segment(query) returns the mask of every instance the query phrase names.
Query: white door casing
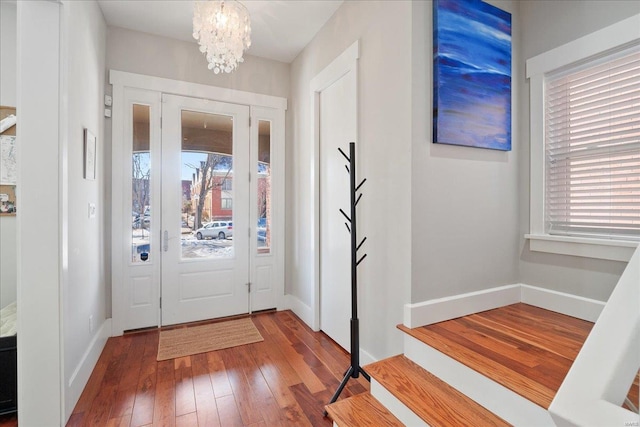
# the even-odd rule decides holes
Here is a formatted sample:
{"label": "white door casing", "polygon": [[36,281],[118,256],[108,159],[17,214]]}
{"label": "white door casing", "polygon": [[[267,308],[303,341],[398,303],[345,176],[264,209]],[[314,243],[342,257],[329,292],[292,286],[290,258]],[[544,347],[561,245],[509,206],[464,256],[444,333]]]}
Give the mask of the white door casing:
{"label": "white door casing", "polygon": [[[258,253],[256,246],[256,218],[257,214],[255,194],[247,196],[247,220],[243,226],[249,238],[246,275],[252,283],[251,310],[271,308],[283,309],[284,300],[284,118],[287,102],[282,98],[162,78],[110,70],[110,82],[113,86],[112,161],[112,336],[120,335],[126,330],[161,325],[160,301],[162,264],[160,258],[162,228],[159,222],[162,217],[160,201],[162,196],[160,185],[156,185],[152,191],[151,211],[156,213],[157,218],[151,218],[149,261],[143,264],[131,262],[132,252],[131,221],[132,103],[149,106],[151,146],[161,151],[160,129],[162,93],[178,95],[244,105],[255,116],[254,123],[259,119],[271,121],[271,152],[272,184],[271,203],[272,225],[269,254]],[[246,155],[249,160],[245,166],[246,176],[255,163],[253,151],[258,144],[256,139],[258,135],[252,127],[245,134]],[[165,178],[159,155],[152,157],[152,169]],[[234,232],[238,233],[238,226],[234,225]]]}

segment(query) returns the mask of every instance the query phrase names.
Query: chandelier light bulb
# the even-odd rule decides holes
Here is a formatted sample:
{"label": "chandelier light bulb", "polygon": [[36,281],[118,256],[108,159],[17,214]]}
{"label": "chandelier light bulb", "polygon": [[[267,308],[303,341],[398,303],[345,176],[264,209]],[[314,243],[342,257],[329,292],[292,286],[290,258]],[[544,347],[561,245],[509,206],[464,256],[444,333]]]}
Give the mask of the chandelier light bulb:
{"label": "chandelier light bulb", "polygon": [[251,45],[251,28],[249,14],[245,6],[236,0],[224,1],[206,0],[208,1],[196,1],[194,5],[193,26],[193,37],[198,41],[200,50],[205,56],[208,62],[208,68],[218,74],[222,72],[230,73],[236,69],[239,63],[244,61],[243,54]]}

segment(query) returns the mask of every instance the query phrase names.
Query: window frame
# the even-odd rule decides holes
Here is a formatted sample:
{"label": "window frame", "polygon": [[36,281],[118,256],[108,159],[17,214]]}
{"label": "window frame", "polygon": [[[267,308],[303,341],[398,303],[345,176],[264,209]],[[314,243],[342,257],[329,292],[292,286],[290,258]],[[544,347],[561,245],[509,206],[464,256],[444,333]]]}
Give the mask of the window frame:
{"label": "window frame", "polygon": [[221,200],[221,210],[232,210],[233,208],[233,199],[230,197],[223,197],[219,200]]}
{"label": "window frame", "polygon": [[559,69],[614,50],[640,43],[640,38],[637,30],[640,26],[640,13],[624,20],[529,59],[526,62],[526,75],[530,84],[530,232],[523,237],[529,240],[530,250],[559,254],[619,261],[628,261],[639,243],[632,241],[552,235],[545,231],[545,135],[544,84],[546,75]]}

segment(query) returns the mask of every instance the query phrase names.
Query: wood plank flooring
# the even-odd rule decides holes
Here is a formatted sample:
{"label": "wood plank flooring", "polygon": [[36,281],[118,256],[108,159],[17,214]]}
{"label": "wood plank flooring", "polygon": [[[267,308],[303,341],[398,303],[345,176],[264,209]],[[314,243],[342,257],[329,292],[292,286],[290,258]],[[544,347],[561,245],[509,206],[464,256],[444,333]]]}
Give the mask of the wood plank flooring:
{"label": "wood plank flooring", "polygon": [[3,415],[0,415],[0,427],[17,427],[18,423],[17,414],[7,414]]}
{"label": "wood plank flooring", "polygon": [[[331,420],[323,417],[324,407],[330,399],[350,362],[349,355],[323,333],[313,332],[289,311],[259,314],[252,317],[256,326],[264,338],[263,342],[159,362],[156,359],[159,334],[157,330],[110,338],[74,411],[67,426],[290,426],[332,426]],[[368,391],[366,379],[350,380],[342,396],[344,397]]]}
{"label": "wood plank flooring", "polygon": [[[635,377],[633,382],[630,387],[627,397],[632,403],[636,408],[640,407],[640,369],[638,373]],[[634,410],[624,402],[622,406],[626,409]]]}
{"label": "wood plank flooring", "polygon": [[547,409],[594,324],[589,322],[524,304],[519,303],[508,306],[418,328],[409,329],[401,325],[400,329],[541,406]]}

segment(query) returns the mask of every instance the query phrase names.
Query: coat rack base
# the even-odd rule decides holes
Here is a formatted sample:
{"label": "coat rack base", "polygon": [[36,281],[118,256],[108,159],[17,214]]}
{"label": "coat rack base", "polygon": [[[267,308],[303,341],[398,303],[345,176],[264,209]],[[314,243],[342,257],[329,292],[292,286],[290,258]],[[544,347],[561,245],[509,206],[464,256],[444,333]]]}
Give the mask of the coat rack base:
{"label": "coat rack base", "polygon": [[[352,318],[351,321],[351,364],[346,371],[342,380],[336,391],[328,404],[329,405],[333,403],[337,400],[350,378],[358,378],[361,374],[367,381],[371,382],[369,374],[359,365],[359,320]],[[325,418],[328,414],[325,408],[324,414]]]}

